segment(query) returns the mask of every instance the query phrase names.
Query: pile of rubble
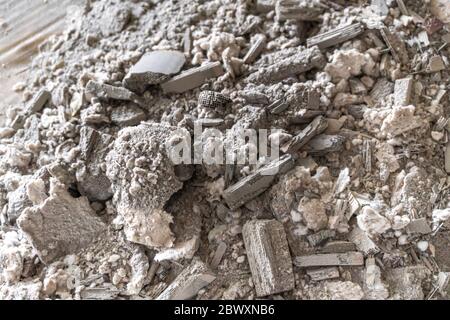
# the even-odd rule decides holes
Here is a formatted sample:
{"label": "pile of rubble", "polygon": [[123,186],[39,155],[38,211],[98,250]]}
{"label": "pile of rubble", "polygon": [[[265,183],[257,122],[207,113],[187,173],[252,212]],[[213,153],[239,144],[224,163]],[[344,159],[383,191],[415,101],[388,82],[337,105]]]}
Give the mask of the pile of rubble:
{"label": "pile of rubble", "polygon": [[[450,260],[450,120],[450,9],[443,1],[395,0],[350,1],[338,0],[187,0],[175,1],[137,0],[131,1],[105,0],[69,7],[66,31],[45,41],[30,68],[28,79],[12,88],[23,94],[23,105],[9,107],[7,125],[0,130],[0,299],[437,299],[449,298]],[[199,123],[203,128],[200,141],[193,142],[202,148],[230,141],[229,133],[245,129],[279,129],[267,140],[278,140],[279,158],[260,157],[256,163],[174,163],[166,147],[190,139]],[[256,149],[254,141],[244,141],[242,145],[230,143],[233,152]]]}

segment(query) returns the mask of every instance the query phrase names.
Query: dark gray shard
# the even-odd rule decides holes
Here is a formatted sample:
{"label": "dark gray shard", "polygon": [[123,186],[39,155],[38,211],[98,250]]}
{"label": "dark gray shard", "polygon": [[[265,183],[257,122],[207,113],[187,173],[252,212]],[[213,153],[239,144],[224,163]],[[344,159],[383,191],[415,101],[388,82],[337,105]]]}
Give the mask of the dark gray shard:
{"label": "dark gray shard", "polygon": [[378,79],[370,93],[370,97],[376,102],[379,102],[384,100],[387,96],[392,94],[394,91],[394,83],[390,82],[388,79],[384,78],[379,78],[381,79]]}
{"label": "dark gray shard", "polygon": [[321,268],[309,269],[306,271],[307,275],[311,278],[312,281],[319,281],[337,278],[340,276],[339,271],[337,267],[329,267],[325,268]]}
{"label": "dark gray shard", "polygon": [[322,4],[320,0],[277,0],[275,8],[276,16],[278,21],[294,20],[301,21],[315,21],[319,20],[320,15],[323,13],[326,7]]}
{"label": "dark gray shard", "polygon": [[25,123],[26,117],[22,114],[18,114],[11,123],[10,126],[12,128],[15,130],[19,130],[19,129],[23,128],[23,127]]}
{"label": "dark gray shard", "polygon": [[311,70],[315,68],[321,69],[326,63],[326,59],[317,47],[310,48],[306,48],[296,54],[283,59],[269,66],[259,68],[259,70],[249,75],[247,78],[247,83],[271,83],[280,81],[288,77],[300,74]]}
{"label": "dark gray shard", "polygon": [[184,300],[191,299],[197,295],[199,290],[211,283],[216,277],[211,271],[206,264],[198,259],[193,259],[190,265],[185,268],[173,281],[155,300]]}
{"label": "dark gray shard", "polygon": [[243,59],[244,63],[248,63],[247,64],[251,63],[256,60],[259,55],[261,54],[264,49],[266,45],[266,39],[265,35],[261,34],[259,34],[255,36],[255,38],[254,42],[251,46],[246,54]]}
{"label": "dark gray shard", "polygon": [[185,164],[182,164],[174,166],[174,172],[176,176],[180,181],[184,182],[190,180],[194,174],[195,168],[193,165]]}
{"label": "dark gray shard", "polygon": [[305,145],[315,136],[323,132],[328,127],[328,123],[326,119],[322,116],[318,116],[304,129],[287,143],[280,148],[285,153],[294,153],[296,152]]}
{"label": "dark gray shard", "polygon": [[322,155],[331,152],[337,152],[343,149],[345,140],[345,137],[338,135],[329,135],[321,134],[310,140],[305,149],[307,151],[311,154]]}
{"label": "dark gray shard", "polygon": [[266,108],[269,112],[269,113],[277,115],[281,113],[289,108],[289,104],[284,101],[286,100],[282,99],[278,99],[266,107]]}
{"label": "dark gray shard", "polygon": [[327,240],[336,236],[336,234],[335,230],[330,230],[326,229],[328,230],[322,230],[318,232],[307,236],[307,239],[311,246],[315,247],[321,244]]}
{"label": "dark gray shard", "polygon": [[124,127],[125,126],[133,126],[137,125],[142,121],[146,120],[146,115],[144,111],[140,108],[136,106],[128,105],[123,105],[125,106],[120,106],[112,109],[110,117],[112,122],[117,125]]}
{"label": "dark gray shard", "polygon": [[114,99],[117,100],[133,101],[138,102],[140,98],[132,92],[127,89],[122,87],[118,87],[106,84],[99,83],[91,80],[87,84],[85,90],[86,96],[88,100],[91,100],[94,96],[102,100]]}
{"label": "dark gray shard", "polygon": [[205,107],[209,108],[216,109],[223,107],[228,104],[231,103],[232,100],[228,97],[218,92],[206,90],[200,93],[198,99],[198,106],[201,107]]}
{"label": "dark gray shard", "polygon": [[415,219],[410,222],[407,227],[407,231],[410,233],[428,234],[432,232],[432,230],[426,218],[422,218],[418,219]]}
{"label": "dark gray shard", "polygon": [[352,78],[348,80],[349,82],[350,89],[353,95],[365,95],[367,94],[367,90],[366,86],[362,83],[362,81],[357,78]]}
{"label": "dark gray shard", "polygon": [[301,267],[331,266],[364,266],[364,257],[362,253],[358,252],[347,252],[345,253],[339,253],[321,254],[302,256],[296,257],[293,261],[296,266]]}
{"label": "dark gray shard", "polygon": [[162,50],[160,51],[155,51],[144,54],[140,59],[129,71],[123,80],[123,85],[130,90],[140,94],[144,92],[147,86],[161,83],[169,79],[170,76],[178,73],[186,62],[185,56],[182,52],[169,50]]}
{"label": "dark gray shard", "polygon": [[243,228],[242,233],[252,276],[257,296],[260,297],[287,291],[294,289],[295,285],[294,276],[287,238],[282,224],[275,220],[251,220],[246,223]]}
{"label": "dark gray shard", "polygon": [[394,59],[398,62],[402,64],[407,65],[409,60],[408,52],[406,48],[405,41],[401,39],[398,33],[391,32],[388,28],[385,27],[380,29],[380,32]]}
{"label": "dark gray shard", "polygon": [[347,26],[337,28],[332,30],[315,36],[307,39],[307,46],[310,47],[317,46],[321,49],[323,49],[336,45],[354,38],[362,34],[364,30],[363,26],[359,23],[355,23]]}
{"label": "dark gray shard", "polygon": [[220,62],[210,62],[203,65],[199,67],[193,68],[185,71],[166,82],[161,84],[161,87],[164,93],[182,93],[190,90],[200,86],[205,83],[209,79],[216,78],[224,74],[224,71],[222,67]]}
{"label": "dark gray shard", "polygon": [[321,249],[321,253],[343,253],[347,252],[354,251],[356,250],[356,246],[354,243],[346,241],[329,241],[331,242],[327,242]]}
{"label": "dark gray shard", "polygon": [[347,112],[356,119],[359,120],[363,118],[364,114],[367,109],[367,106],[363,105],[351,105],[347,107]]}
{"label": "dark gray shard", "polygon": [[88,175],[81,181],[77,183],[77,188],[81,195],[88,197],[90,201],[106,201],[112,197],[111,184],[110,180],[104,175]]}
{"label": "dark gray shard", "polygon": [[26,107],[25,112],[27,114],[33,114],[41,111],[47,103],[51,100],[52,96],[50,92],[44,89],[41,89],[33,98],[28,104]]}
{"label": "dark gray shard", "polygon": [[261,194],[273,184],[277,176],[286,172],[293,168],[295,164],[294,158],[290,155],[285,155],[271,162],[250,175],[242,179],[235,184],[227,188],[223,193],[223,197],[230,209],[234,210]]}
{"label": "dark gray shard", "polygon": [[224,122],[224,120],[219,118],[209,119],[211,118],[205,118],[203,119],[199,119],[194,122],[197,125],[199,125],[203,127],[216,127],[222,125]]}
{"label": "dark gray shard", "polygon": [[118,3],[117,5],[111,6],[106,7],[105,11],[101,16],[98,22],[100,30],[103,36],[108,37],[112,35],[116,34],[122,31],[126,26],[130,20],[131,16],[131,10],[127,5],[122,3]]}

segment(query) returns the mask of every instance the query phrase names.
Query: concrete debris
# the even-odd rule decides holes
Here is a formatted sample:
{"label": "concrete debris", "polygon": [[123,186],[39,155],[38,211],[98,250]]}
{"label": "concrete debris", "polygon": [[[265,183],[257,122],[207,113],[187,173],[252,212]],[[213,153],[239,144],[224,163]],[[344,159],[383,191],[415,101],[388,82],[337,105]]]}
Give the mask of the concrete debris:
{"label": "concrete debris", "polygon": [[193,68],[183,72],[179,75],[173,78],[168,81],[161,84],[161,87],[164,93],[182,93],[200,86],[204,83],[209,79],[218,77],[224,74],[224,72],[220,62],[211,62],[196,68]]}
{"label": "concrete debris", "polygon": [[325,62],[325,58],[317,47],[310,48],[305,48],[298,53],[275,63],[267,67],[260,68],[259,70],[249,75],[247,78],[247,83],[271,83],[283,80],[288,77],[297,75],[311,70],[315,68],[320,68]]}
{"label": "concrete debris", "polygon": [[332,279],[339,278],[340,275],[337,267],[329,267],[327,268],[309,269],[306,271],[307,275],[311,278],[312,281],[319,281]]}
{"label": "concrete debris", "polygon": [[251,220],[244,225],[243,230],[243,235],[247,256],[252,274],[257,296],[261,297],[294,289],[294,276],[292,266],[292,262],[284,229],[282,224],[274,220]]}
{"label": "concrete debris", "polygon": [[0,26],[9,35],[0,40],[0,51],[7,61],[18,44],[31,43],[22,60],[32,61],[15,71],[11,62],[2,62],[0,122],[0,299],[91,300],[214,299],[380,299],[449,299],[448,244],[450,221],[450,155],[449,86],[450,44],[448,0],[373,0],[369,1],[283,0],[227,1],[220,0],[134,1],[86,1],[85,6],[69,6],[67,24],[59,23],[65,12],[64,4],[42,16],[40,29],[48,19],[65,29],[49,37],[31,28],[32,37],[43,40],[38,48],[21,34],[14,17],[26,17],[24,6],[1,6]]}
{"label": "concrete debris", "polygon": [[206,265],[201,260],[194,259],[192,263],[183,270],[173,281],[155,300],[186,300],[191,299],[197,295],[200,290],[215,280],[216,276],[212,274]]}
{"label": "concrete debris", "polygon": [[168,79],[172,75],[177,74],[181,69],[185,63],[185,57],[183,53],[176,51],[163,50],[159,51],[155,51],[144,54],[136,64],[131,67],[128,73],[123,80],[124,86],[130,90],[139,93],[143,93],[148,85],[152,85],[161,83]]}
{"label": "concrete debris", "polygon": [[321,49],[325,49],[332,46],[339,44],[354,38],[362,34],[364,30],[363,26],[359,23],[355,23],[347,26],[339,27],[330,31],[315,36],[311,38],[308,38],[307,42],[307,46],[310,47],[317,46]]}
{"label": "concrete debris", "polygon": [[291,155],[285,155],[263,167],[254,173],[246,177],[235,184],[227,188],[222,195],[231,210],[235,210],[262,193],[272,185],[277,176],[286,172],[293,168],[294,164],[294,160]]}
{"label": "concrete debris", "polygon": [[345,253],[339,253],[321,254],[305,256],[297,257],[293,259],[294,265],[300,267],[306,267],[329,266],[357,266],[364,265],[364,259],[363,255],[359,252],[347,252]]}
{"label": "concrete debris", "polygon": [[276,16],[279,21],[293,20],[302,21],[318,21],[319,17],[323,12],[325,8],[320,0],[307,1],[303,0],[278,0],[276,3],[275,10]]}
{"label": "concrete debris", "polygon": [[78,198],[73,198],[66,190],[65,186],[52,179],[48,198],[42,204],[25,209],[20,216],[17,223],[20,228],[26,235],[36,250],[39,257],[44,263],[48,264],[56,259],[68,254],[75,253],[89,244],[105,230],[105,225],[90,206],[87,198],[82,197]]}

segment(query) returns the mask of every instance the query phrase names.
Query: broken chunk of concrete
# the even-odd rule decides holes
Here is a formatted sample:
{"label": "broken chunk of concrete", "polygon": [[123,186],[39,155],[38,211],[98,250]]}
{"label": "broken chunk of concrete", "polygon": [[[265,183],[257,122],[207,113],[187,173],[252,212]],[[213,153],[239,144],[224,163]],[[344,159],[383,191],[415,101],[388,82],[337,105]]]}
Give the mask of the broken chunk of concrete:
{"label": "broken chunk of concrete", "polygon": [[323,33],[307,39],[307,46],[310,47],[317,46],[321,49],[324,49],[352,39],[363,33],[364,29],[361,23],[357,23],[349,25],[343,27],[339,27],[330,31]]}
{"label": "broken chunk of concrete", "polygon": [[123,80],[123,85],[128,89],[139,94],[143,93],[148,85],[152,85],[161,83],[167,80],[170,76],[178,73],[185,63],[185,57],[182,52],[169,50],[163,50],[159,51],[155,51],[144,54],[134,66],[133,65]]}
{"label": "broken chunk of concrete", "polygon": [[301,256],[294,258],[293,262],[296,266],[301,267],[331,266],[359,266],[364,265],[364,259],[363,255],[359,252],[348,252],[344,253],[339,253],[321,254]]}
{"label": "broken chunk of concrete", "polygon": [[104,84],[90,80],[87,84],[85,89],[87,99],[90,100],[94,97],[96,97],[102,100],[114,99],[118,100],[133,101],[137,102],[139,100],[137,96],[132,92],[127,89],[122,87],[118,87],[106,84]]}
{"label": "broken chunk of concrete", "polygon": [[445,65],[441,56],[440,55],[436,55],[432,57],[431,57],[428,64],[426,68],[426,72],[431,73],[437,72],[441,71],[445,69]]}
{"label": "broken chunk of concrete", "polygon": [[380,268],[376,264],[374,258],[368,258],[366,261],[366,268],[364,272],[364,284],[363,289],[365,293],[365,298],[371,300],[383,300],[389,297],[389,292],[386,284],[382,281]]}
{"label": "broken chunk of concrete", "polygon": [[140,243],[150,247],[167,248],[173,246],[174,238],[170,226],[173,218],[163,208],[170,197],[182,187],[183,183],[178,180],[175,174],[174,169],[167,147],[172,140],[176,141],[190,134],[186,130],[173,127],[165,124],[149,123],[143,123],[138,126],[125,128],[120,131],[114,143],[114,147],[109,153],[106,158],[107,167],[106,174],[111,181],[118,212],[124,219],[125,223],[124,230],[126,236],[129,241]]}
{"label": "broken chunk of concrete", "polygon": [[142,121],[146,120],[146,115],[144,111],[140,108],[136,106],[129,105],[123,106],[113,108],[111,112],[111,119],[112,123],[125,127],[126,126],[133,126],[137,125]]}
{"label": "broken chunk of concrete", "polygon": [[25,209],[17,221],[18,225],[28,238],[33,246],[36,250],[39,257],[44,263],[48,264],[60,257],[77,252],[88,245],[105,230],[105,225],[90,206],[86,197],[73,198],[68,192],[66,187],[55,180],[51,180],[51,184],[49,194],[51,195],[40,205]]}
{"label": "broken chunk of concrete", "polygon": [[269,66],[260,68],[259,70],[249,75],[247,78],[247,83],[271,83],[280,81],[288,77],[306,72],[315,68],[322,68],[326,61],[325,58],[317,47],[313,47],[311,48],[306,48],[296,54],[275,63]]}
{"label": "broken chunk of concrete", "polygon": [[278,21],[294,20],[301,21],[317,21],[325,9],[320,0],[278,0],[276,3],[275,10],[276,16]]}
{"label": "broken chunk of concrete", "polygon": [[428,234],[432,232],[432,230],[426,218],[421,218],[417,219],[414,219],[409,223],[407,227],[407,231],[411,233]]}
{"label": "broken chunk of concrete", "polygon": [[197,295],[198,291],[212,282],[216,278],[204,263],[198,259],[194,259],[191,264],[182,271],[173,281],[155,300],[184,300],[191,299]]}
{"label": "broken chunk of concrete", "polygon": [[362,208],[360,213],[357,217],[357,222],[360,229],[366,232],[371,235],[376,235],[381,234],[390,229],[391,225],[390,221],[375,210],[368,206]]}
{"label": "broken chunk of concrete", "polygon": [[47,103],[51,100],[52,96],[50,92],[44,89],[41,89],[33,98],[27,106],[26,105],[25,113],[29,115],[36,113],[41,111]]}
{"label": "broken chunk of concrete", "polygon": [[387,283],[388,282],[391,293],[391,299],[412,300],[420,300],[424,299],[424,294],[422,288],[422,282],[430,275],[430,271],[424,266],[419,265],[417,266],[412,266],[401,268],[397,268],[389,270],[385,273]]}
{"label": "broken chunk of concrete", "polygon": [[316,232],[327,227],[328,222],[328,218],[326,214],[324,203],[320,199],[314,198],[303,197],[300,201],[297,208],[298,211],[302,216],[306,224],[306,227]]}
{"label": "broken chunk of concrete", "polygon": [[413,84],[413,79],[411,78],[405,78],[403,79],[399,79],[395,81],[394,92],[394,104],[398,106],[405,106],[409,105],[412,92]]}
{"label": "broken chunk of concrete", "polygon": [[285,153],[294,153],[304,146],[306,144],[315,136],[325,131],[328,126],[327,120],[322,116],[318,116],[304,129],[300,133],[294,137],[287,143],[281,147],[281,151]]}
{"label": "broken chunk of concrete", "polygon": [[204,83],[209,79],[218,77],[224,74],[224,71],[219,61],[207,63],[199,67],[193,68],[185,71],[166,82],[161,84],[161,87],[164,93],[182,93],[190,90],[200,86]]}
{"label": "broken chunk of concrete", "polygon": [[238,208],[259,195],[269,188],[275,180],[278,174],[282,174],[288,171],[294,167],[295,161],[291,155],[285,155],[271,162],[250,175],[242,179],[235,184],[227,188],[222,195],[230,209],[234,210]]}
{"label": "broken chunk of concrete", "polygon": [[380,249],[379,248],[369,236],[364,231],[357,227],[355,227],[351,232],[349,235],[348,239],[355,244],[358,250],[366,255],[379,253]]}
{"label": "broken chunk of concrete", "polygon": [[327,240],[331,238],[335,237],[336,233],[335,230],[322,230],[318,232],[307,236],[307,239],[311,246],[315,247],[321,244]]}
{"label": "broken chunk of concrete", "polygon": [[257,296],[260,297],[291,290],[294,288],[295,284],[291,258],[287,240],[283,225],[279,222],[275,220],[251,220],[244,225],[242,233],[249,263]]}
{"label": "broken chunk of concrete", "polygon": [[381,132],[385,133],[389,137],[394,137],[422,126],[423,122],[421,120],[419,116],[414,115],[415,111],[415,107],[411,105],[407,106],[394,106],[391,111],[388,115],[383,121],[381,128]]}
{"label": "broken chunk of concrete", "polygon": [[329,267],[325,268],[309,269],[306,272],[309,277],[310,277],[312,281],[318,281],[339,278],[340,275],[337,267]]}

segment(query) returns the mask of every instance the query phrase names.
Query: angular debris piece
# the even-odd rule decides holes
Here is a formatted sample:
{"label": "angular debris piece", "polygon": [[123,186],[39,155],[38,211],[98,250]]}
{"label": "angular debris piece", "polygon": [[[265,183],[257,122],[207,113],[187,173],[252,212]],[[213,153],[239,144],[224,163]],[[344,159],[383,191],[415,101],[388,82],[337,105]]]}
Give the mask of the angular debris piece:
{"label": "angular debris piece", "polygon": [[351,78],[348,80],[351,92],[354,95],[366,95],[367,93],[367,89],[363,82],[357,78]]}
{"label": "angular debris piece", "polygon": [[393,33],[389,31],[386,27],[380,29],[380,32],[384,40],[389,48],[392,55],[396,61],[402,64],[407,65],[409,61],[408,53],[406,47],[405,42],[399,37],[397,33]]}
{"label": "angular debris piece", "polygon": [[198,106],[201,107],[205,107],[213,109],[218,109],[226,105],[231,102],[230,98],[218,92],[207,90],[200,92],[198,99]]}
{"label": "angular debris piece", "polygon": [[343,253],[353,251],[357,250],[356,249],[356,247],[354,243],[345,241],[331,241],[327,243],[321,248],[321,253]]}
{"label": "angular debris piece", "polygon": [[406,16],[409,16],[409,12],[403,0],[396,0],[397,4],[398,7],[401,13]]}
{"label": "angular debris piece", "polygon": [[136,106],[131,106],[127,105],[123,106],[120,106],[112,109],[111,114],[111,122],[120,126],[131,126],[138,125],[142,121],[146,120],[146,115],[144,111]]}
{"label": "angular debris piece", "polygon": [[270,11],[275,9],[276,3],[277,0],[256,0],[256,11],[260,13],[266,13]]}
{"label": "angular debris piece", "polygon": [[445,69],[445,65],[441,56],[440,55],[436,55],[432,57],[431,57],[428,64],[426,68],[426,72],[431,73],[437,72],[441,71]]}
{"label": "angular debris piece", "polygon": [[230,209],[234,210],[238,208],[259,195],[269,188],[275,180],[277,175],[285,173],[294,167],[295,161],[291,155],[285,155],[271,162],[250,175],[242,179],[235,184],[227,188],[222,195]]}
{"label": "angular debris piece", "polygon": [[394,101],[395,105],[401,106],[405,106],[409,105],[413,86],[413,79],[411,78],[406,78],[402,79],[399,79],[395,81],[394,92]]}
{"label": "angular debris piece", "polygon": [[144,54],[136,64],[132,66],[128,73],[123,80],[123,86],[132,91],[140,94],[144,92],[147,86],[161,83],[167,80],[170,76],[178,73],[184,65],[186,60],[185,56],[182,52],[170,50],[162,50],[160,51],[155,51]]}
{"label": "angular debris piece", "polygon": [[444,167],[446,172],[449,173],[450,173],[450,142],[448,142],[445,148],[444,161]]}
{"label": "angular debris piece", "polygon": [[255,38],[254,42],[251,46],[249,50],[243,59],[244,63],[249,64],[256,60],[257,57],[261,54],[264,49],[266,45],[266,36],[262,34],[259,34],[255,36]]}
{"label": "angular debris piece", "polygon": [[340,275],[337,267],[329,267],[325,268],[311,269],[306,270],[307,275],[311,278],[312,281],[318,281],[339,278]]}
{"label": "angular debris piece", "polygon": [[184,35],[183,36],[183,48],[184,54],[189,56],[192,49],[192,33],[190,28],[188,27],[185,31]]}
{"label": "angular debris piece", "polygon": [[242,232],[248,260],[252,274],[257,296],[260,297],[291,290],[295,287],[294,277],[291,258],[287,240],[283,225],[279,222],[275,220],[250,220],[244,226]]}
{"label": "angular debris piece", "polygon": [[299,267],[304,267],[327,266],[359,266],[364,265],[364,256],[359,252],[348,252],[344,253],[340,253],[320,254],[315,255],[301,256],[294,258],[294,264]]}
{"label": "angular debris piece", "polygon": [[395,85],[387,79],[385,78],[380,78],[375,84],[370,93],[370,97],[376,102],[377,102],[381,101],[394,92]]}
{"label": "angular debris piece", "polygon": [[288,77],[306,72],[315,68],[323,67],[326,62],[325,58],[317,47],[314,47],[305,49],[298,53],[275,63],[267,67],[263,67],[251,74],[247,78],[247,82],[252,83],[270,83],[280,81]]}
{"label": "angular debris piece", "polygon": [[173,281],[155,300],[186,300],[191,299],[197,295],[198,291],[212,282],[216,277],[200,259],[194,259],[191,264],[182,271]]}
{"label": "angular debris piece", "polygon": [[50,101],[52,97],[50,92],[44,89],[41,89],[33,98],[26,108],[25,113],[29,115],[32,114],[39,112],[42,110],[46,103]]}
{"label": "angular debris piece", "polygon": [[323,6],[320,0],[278,0],[276,3],[275,10],[276,16],[278,21],[294,20],[301,21],[317,21],[320,15],[324,12],[325,6]]}
{"label": "angular debris piece", "polygon": [[289,104],[283,99],[278,99],[266,107],[270,114],[274,114],[276,115],[281,113],[289,108]]}
{"label": "angular debris piece", "polygon": [[430,271],[426,267],[422,265],[415,266],[410,266],[402,268],[397,268],[389,270],[385,274],[386,280],[388,283],[391,294],[390,298],[398,300],[398,299],[407,300],[420,300],[424,299],[424,294],[422,288],[422,282],[430,275]]}
{"label": "angular debris piece", "polygon": [[50,196],[40,205],[25,209],[17,221],[18,226],[26,235],[36,250],[39,257],[45,264],[49,264],[56,259],[69,254],[75,253],[88,245],[106,229],[105,225],[90,206],[88,200],[84,197],[74,198],[66,191],[67,187],[52,179],[50,189]]}
{"label": "angular debris piece", "polygon": [[374,258],[368,258],[366,261],[366,268],[364,272],[364,284],[363,288],[365,292],[365,298],[371,300],[383,300],[389,297],[389,292],[386,284],[382,281],[380,268],[376,264]]}
{"label": "angular debris piece", "polygon": [[86,96],[89,101],[92,97],[96,97],[102,100],[114,99],[118,100],[133,101],[138,101],[138,97],[132,92],[127,89],[122,87],[118,87],[106,84],[99,83],[91,80],[87,84],[85,89],[86,91]]}
{"label": "angular debris piece", "polygon": [[194,124],[199,125],[203,127],[214,127],[222,125],[224,122],[224,120],[219,118],[212,119],[208,118],[203,118],[205,119],[199,119],[194,122]]}
{"label": "angular debris piece", "polygon": [[363,33],[364,29],[361,23],[356,23],[347,26],[339,27],[330,31],[323,33],[307,39],[307,46],[309,47],[318,46],[321,50],[338,44],[347,41],[356,37]]}
{"label": "angular debris piece", "polygon": [[211,62],[203,65],[199,67],[193,68],[183,72],[179,75],[173,78],[166,82],[161,84],[161,89],[162,87],[164,93],[182,93],[190,90],[197,87],[201,86],[207,80],[211,78],[216,78],[224,74],[224,71],[222,67],[220,62]]}
{"label": "angular debris piece", "polygon": [[308,143],[312,138],[326,130],[328,123],[326,119],[322,116],[318,116],[304,129],[287,143],[280,148],[282,152],[287,153],[294,153]]}
{"label": "angular debris piece", "polygon": [[407,231],[411,233],[428,234],[432,232],[432,230],[426,218],[422,218],[418,219],[415,219],[410,222],[407,227]]}
{"label": "angular debris piece", "polygon": [[331,152],[336,152],[342,150],[345,139],[345,137],[338,135],[330,135],[320,134],[309,141],[305,149],[307,151],[312,154],[322,155]]}
{"label": "angular debris piece", "polygon": [[349,240],[354,243],[359,251],[364,253],[365,255],[374,254],[378,253],[380,250],[379,248],[364,231],[357,227],[355,227],[351,232],[348,237]]}
{"label": "angular debris piece", "polygon": [[336,234],[335,230],[331,230],[327,229],[326,230],[322,230],[314,234],[309,235],[308,234],[307,239],[311,246],[315,247],[319,245],[323,242],[327,240],[336,236]]}
{"label": "angular debris piece", "polygon": [[211,261],[210,265],[211,269],[215,270],[219,265],[226,251],[227,247],[226,243],[222,241],[221,241],[218,246],[216,250],[213,258]]}

